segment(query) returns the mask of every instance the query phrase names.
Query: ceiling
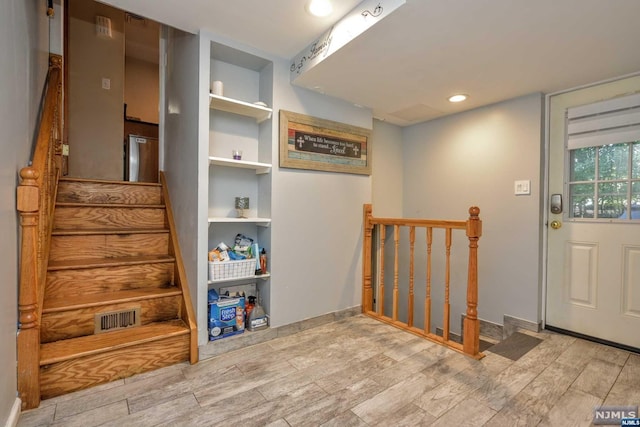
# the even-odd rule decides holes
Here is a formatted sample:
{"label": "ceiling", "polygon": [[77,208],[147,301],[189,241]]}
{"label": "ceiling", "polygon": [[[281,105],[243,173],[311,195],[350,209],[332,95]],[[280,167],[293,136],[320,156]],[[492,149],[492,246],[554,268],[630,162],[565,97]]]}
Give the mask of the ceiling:
{"label": "ceiling", "polygon": [[[373,109],[373,116],[399,125],[407,125],[536,92],[549,93],[640,71],[640,24],[640,0],[407,0],[404,5],[347,45],[298,78],[296,84]],[[178,8],[174,0],[102,0],[115,6],[190,32],[204,29],[282,58],[291,59],[358,4],[361,0],[334,0],[334,11],[328,18],[314,18],[305,12],[305,0],[182,0]],[[467,93],[470,99],[460,104],[448,103],[447,98],[454,93]]]}

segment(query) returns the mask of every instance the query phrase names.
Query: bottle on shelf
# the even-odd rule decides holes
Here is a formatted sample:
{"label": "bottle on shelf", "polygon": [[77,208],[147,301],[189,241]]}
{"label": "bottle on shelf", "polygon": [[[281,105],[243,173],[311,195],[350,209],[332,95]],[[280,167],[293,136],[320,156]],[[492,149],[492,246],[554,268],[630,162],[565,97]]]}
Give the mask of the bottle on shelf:
{"label": "bottle on shelf", "polygon": [[247,327],[251,331],[259,330],[268,327],[268,318],[262,306],[259,298],[248,317]]}
{"label": "bottle on shelf", "polygon": [[267,274],[267,256],[265,248],[262,248],[259,259],[260,263],[260,268],[262,272],[262,274]]}
{"label": "bottle on shelf", "polygon": [[246,316],[245,324],[248,326],[251,313],[255,306],[256,301],[256,297],[252,295],[248,297],[248,301],[245,306],[245,318]]}

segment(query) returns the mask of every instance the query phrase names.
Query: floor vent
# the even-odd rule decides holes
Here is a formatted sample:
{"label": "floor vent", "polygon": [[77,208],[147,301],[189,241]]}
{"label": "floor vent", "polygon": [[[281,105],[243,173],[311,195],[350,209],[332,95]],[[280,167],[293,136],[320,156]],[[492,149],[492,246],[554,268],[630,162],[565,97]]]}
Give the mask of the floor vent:
{"label": "floor vent", "polygon": [[97,334],[131,327],[140,326],[140,307],[135,307],[135,308],[103,313],[95,314],[95,328],[94,333]]}

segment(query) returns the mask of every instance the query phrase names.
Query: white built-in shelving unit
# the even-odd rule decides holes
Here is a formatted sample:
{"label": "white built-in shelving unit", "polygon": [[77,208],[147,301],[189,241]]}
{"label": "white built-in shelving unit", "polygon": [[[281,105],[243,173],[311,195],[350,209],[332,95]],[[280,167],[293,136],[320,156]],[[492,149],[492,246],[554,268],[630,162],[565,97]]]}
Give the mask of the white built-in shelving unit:
{"label": "white built-in shelving unit", "polygon": [[[208,241],[209,251],[222,242],[232,247],[235,235],[241,233],[256,240],[260,248],[265,248],[269,257],[271,256],[271,193],[273,110],[269,106],[273,101],[273,65],[270,61],[219,43],[212,41],[210,57],[211,64],[210,81],[220,80],[224,85],[223,95],[209,93],[209,142],[208,225]],[[253,276],[208,280],[206,285],[208,289],[255,283],[264,309],[268,314],[270,309],[270,293],[272,275],[269,267],[269,272]],[[247,218],[237,218],[234,202],[237,196],[250,197],[250,207]],[[231,151],[240,149],[243,153],[241,159],[234,159]]]}

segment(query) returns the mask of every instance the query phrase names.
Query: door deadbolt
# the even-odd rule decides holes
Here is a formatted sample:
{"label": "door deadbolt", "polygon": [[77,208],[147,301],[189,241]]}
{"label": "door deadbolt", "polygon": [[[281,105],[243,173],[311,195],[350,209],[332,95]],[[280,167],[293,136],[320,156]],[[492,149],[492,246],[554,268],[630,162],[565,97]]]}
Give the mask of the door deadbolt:
{"label": "door deadbolt", "polygon": [[550,209],[551,213],[555,214],[559,214],[562,213],[563,208],[562,203],[562,194],[552,194],[551,196],[550,205]]}

